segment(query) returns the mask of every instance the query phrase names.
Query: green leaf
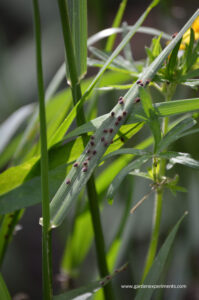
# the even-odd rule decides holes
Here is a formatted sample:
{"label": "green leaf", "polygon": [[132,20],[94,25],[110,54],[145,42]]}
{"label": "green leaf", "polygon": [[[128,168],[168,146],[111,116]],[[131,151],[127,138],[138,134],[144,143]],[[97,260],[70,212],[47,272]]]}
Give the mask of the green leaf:
{"label": "green leaf", "polygon": [[[135,73],[136,76],[137,74],[137,73],[131,63],[128,61],[123,57],[119,55],[113,60],[113,61],[110,66],[111,66],[117,70],[123,71],[121,70],[129,71],[129,73]],[[109,59],[110,55],[103,51],[93,47],[89,47],[89,49],[93,55],[94,54],[97,58],[101,59],[103,64],[104,64],[105,61]]]}
{"label": "green leaf", "polygon": [[11,115],[2,123],[0,125],[0,133],[1,137],[0,142],[0,155],[10,141],[13,136],[23,123],[29,116],[33,111],[34,107],[34,105],[33,104],[30,104],[23,106],[17,110]]}
{"label": "green leaf", "polygon": [[117,190],[124,179],[129,173],[130,172],[135,169],[140,168],[143,164],[147,162],[150,156],[148,155],[143,155],[142,157],[137,159],[130,163],[124,168],[120,171],[114,179],[112,183],[111,183],[107,192],[106,198],[109,200],[112,200],[116,191]]}
{"label": "green leaf", "polygon": [[186,73],[192,65],[193,56],[192,55],[195,38],[194,31],[191,27],[190,30],[190,40],[185,53],[186,61]]}
{"label": "green leaf", "polygon": [[146,115],[148,119],[150,128],[154,137],[155,144],[154,149],[155,153],[156,152],[157,146],[161,139],[161,132],[160,125],[155,108],[153,106],[151,98],[148,92],[142,87],[140,87],[140,92],[141,102]]}
{"label": "green leaf", "polygon": [[90,213],[87,209],[85,212],[78,216],[76,216],[74,227],[66,242],[66,246],[64,252],[64,254],[61,265],[61,269],[65,271],[70,277],[75,276],[80,265],[83,261],[91,246],[91,243],[93,239],[93,233],[92,224],[91,220]]}
{"label": "green leaf", "polygon": [[[121,2],[118,10],[113,23],[112,25],[113,29],[115,27],[119,27],[125,10],[127,2],[127,0],[122,0],[122,2]],[[112,35],[108,38],[107,43],[105,49],[108,52],[112,51],[116,37],[116,35]]]}
{"label": "green leaf", "polygon": [[161,53],[162,49],[160,42],[161,38],[162,38],[162,34],[160,34],[158,38],[153,38],[152,43],[152,54],[155,59],[160,53]]}
{"label": "green leaf", "polygon": [[175,163],[183,165],[199,170],[199,161],[196,160],[190,157],[186,156],[177,156],[175,157],[170,159],[170,163],[173,164],[177,164]]}
{"label": "green leaf", "polygon": [[169,56],[169,61],[167,67],[166,74],[167,72],[167,78],[169,79],[171,78],[174,71],[176,67],[177,63],[178,53],[181,43],[181,38],[173,50],[170,57]]}
{"label": "green leaf", "polygon": [[[147,276],[146,277],[143,283],[143,285],[153,285],[157,284],[161,274],[164,268],[171,248],[177,232],[180,225],[182,221],[187,214],[187,212],[185,212],[185,213],[180,219],[174,227],[168,236],[166,240],[161,248],[152,265]],[[140,288],[135,298],[135,300],[150,300],[153,292],[154,292],[154,288]]]}
{"label": "green leaf", "polygon": [[11,300],[11,297],[8,290],[5,282],[1,273],[0,274],[0,296],[2,300]]}
{"label": "green leaf", "polygon": [[[107,28],[107,29],[100,31],[92,36],[88,38],[88,46],[92,45],[97,42],[111,35],[118,33],[125,33],[123,32],[127,30],[123,28]],[[166,39],[164,40],[169,40],[171,39],[171,35],[168,34],[157,29],[150,27],[142,26],[137,29],[137,30],[138,33],[142,33],[155,36],[160,36],[158,35],[162,34],[162,38]],[[127,26],[128,31],[132,29],[135,26]]]}
{"label": "green leaf", "polygon": [[145,113],[148,118],[150,118],[150,110],[153,110],[153,107],[151,98],[148,92],[142,87],[140,87],[139,92],[140,96],[142,101],[141,102]]}
{"label": "green leaf", "polygon": [[[65,179],[50,204],[51,224],[52,227],[55,227],[61,224],[66,215],[67,210],[70,202],[77,198],[78,194],[89,179],[95,168],[98,162],[106,150],[104,146],[101,142],[101,139],[104,133],[107,128],[114,128],[115,121],[113,117],[109,116],[102,124],[100,128],[96,131],[94,147],[95,146],[97,150],[94,157],[89,161],[89,165],[85,172],[83,172],[83,162],[88,159],[87,152],[90,148],[90,144],[87,145],[84,151],[77,161],[79,168],[72,168],[66,179],[71,183],[67,185]],[[186,24],[181,30],[175,39],[173,39],[170,43],[145,71],[144,74],[140,79],[144,82],[148,79],[153,77],[155,73],[161,65],[167,56],[188,28],[189,28],[195,18],[199,13],[199,9]],[[130,113],[136,104],[136,103],[132,101],[138,94],[139,88],[136,82],[132,87],[127,93],[124,97],[124,108],[128,113],[126,116]],[[112,61],[110,58],[101,70],[96,77],[89,87],[81,100],[74,109],[78,109],[83,103],[88,95],[91,91],[98,80],[101,76],[105,69]],[[132,33],[131,31],[113,53],[111,57],[113,59],[127,42]],[[140,25],[146,17],[147,13],[150,8],[141,16],[136,25],[135,28],[140,26]],[[118,103],[113,110],[114,110],[116,115],[122,111],[121,105]],[[109,136],[110,139],[112,139],[118,130],[114,131]],[[119,129],[122,123],[121,121],[117,128]]]}
{"label": "green leaf", "polygon": [[123,148],[118,150],[117,150],[110,153],[104,156],[101,160],[102,161],[106,160],[114,156],[124,154],[131,154],[135,156],[152,155],[151,153],[143,150],[132,148]]}
{"label": "green leaf", "polygon": [[[69,13],[70,24],[73,42],[74,51],[77,70],[78,75],[79,79],[83,77],[87,71],[87,1],[85,0],[67,0]],[[70,77],[69,71],[67,69],[67,79],[71,78]]]}
{"label": "green leaf", "polygon": [[58,296],[53,296],[53,300],[84,300],[88,299],[95,293],[100,289],[103,287],[112,280],[115,276],[117,274],[125,270],[127,266],[128,265],[124,265],[118,269],[113,273],[112,274],[105,277],[104,278],[97,281],[89,284],[83,287],[73,290],[70,291],[63,294],[57,295]]}
{"label": "green leaf", "polygon": [[186,119],[180,122],[169,131],[162,139],[159,144],[157,148],[157,152],[160,152],[165,149],[172,143],[180,138],[183,132],[184,132],[195,125],[196,123],[196,121],[194,119],[190,118],[186,118]]}
{"label": "green leaf", "polygon": [[[20,186],[10,191],[6,194],[2,195],[0,198],[0,210],[1,214],[6,214],[14,211],[20,209],[28,207],[37,204],[41,202],[41,181],[40,177],[35,177],[30,180],[24,183]],[[66,174],[66,165],[63,165],[49,172],[49,181],[50,197],[53,197],[58,188]]]}
{"label": "green leaf", "polygon": [[15,213],[5,215],[1,221],[0,234],[0,266],[2,266],[3,260],[8,246],[11,240],[12,236],[15,231],[17,224],[21,218],[23,214],[23,210],[19,210],[21,211],[15,211]]}
{"label": "green leaf", "polygon": [[[153,104],[156,113],[158,117],[163,117],[190,112],[193,112],[199,110],[199,98],[194,98],[190,99],[178,100],[173,100],[169,102],[167,102],[157,103]],[[141,121],[145,121],[144,118],[145,114],[143,109],[139,104],[133,111],[127,121],[127,124],[136,122]]]}
{"label": "green leaf", "polygon": [[199,68],[196,69],[191,71],[190,71],[184,75],[180,77],[181,82],[186,81],[186,80],[191,78],[198,77],[199,75]]}

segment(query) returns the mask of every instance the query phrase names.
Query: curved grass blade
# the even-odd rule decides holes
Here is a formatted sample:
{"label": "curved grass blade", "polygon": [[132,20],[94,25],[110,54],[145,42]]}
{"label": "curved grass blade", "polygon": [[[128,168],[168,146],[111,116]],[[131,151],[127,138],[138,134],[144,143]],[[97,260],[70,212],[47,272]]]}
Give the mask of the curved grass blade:
{"label": "curved grass blade", "polygon": [[1,154],[5,147],[6,147],[10,140],[19,128],[23,122],[27,119],[29,115],[33,112],[34,106],[33,104],[29,104],[24,106],[23,106],[17,110],[10,116],[1,124],[0,125],[0,137],[1,135],[0,144],[0,154]]}
{"label": "curved grass blade", "polygon": [[[121,2],[115,18],[113,24],[112,23],[112,28],[117,27],[120,25],[127,3],[127,0],[122,0],[122,2]],[[111,35],[108,39],[106,45],[105,50],[108,52],[112,51],[116,37],[116,35]]]}
{"label": "curved grass blade", "polygon": [[[71,32],[73,41],[73,45],[74,49],[75,59],[77,70],[79,81],[86,74],[87,70],[87,61],[86,63],[87,55],[87,1],[85,0],[67,0],[69,13],[70,23]],[[70,74],[66,64],[67,76],[67,80],[70,80]]]}
{"label": "curved grass blade", "polygon": [[[88,39],[88,46],[90,46],[103,39],[110,36],[118,33],[122,33],[127,30],[129,31],[135,26],[128,26],[124,29],[125,28],[108,28],[101,31],[93,35],[89,38]],[[138,33],[143,33],[145,34],[158,36],[161,34],[162,34],[162,38],[166,40],[170,40],[172,37],[172,36],[157,29],[150,27],[140,26],[137,30]]]}
{"label": "curved grass blade", "polygon": [[0,296],[2,300],[11,300],[11,297],[8,290],[2,275],[0,272]]}
{"label": "curved grass blade", "polygon": [[120,171],[114,179],[112,183],[110,184],[106,197],[108,200],[112,201],[113,198],[116,191],[119,187],[121,183],[124,179],[132,170],[140,168],[143,164],[147,162],[151,155],[143,155],[142,157],[137,159],[130,163],[124,168]]}
{"label": "curved grass blade", "polygon": [[184,132],[195,125],[196,123],[197,122],[193,119],[191,118],[187,118],[180,122],[169,131],[162,139],[157,147],[157,152],[160,152],[165,149],[172,143],[180,138],[183,132]]}
{"label": "curved grass blade", "polygon": [[53,297],[53,300],[77,300],[84,299],[84,300],[88,299],[95,293],[100,289],[110,282],[115,276],[121,272],[125,271],[127,267],[127,264],[126,264],[121,267],[115,270],[112,274],[105,277],[95,282],[89,284],[85,286],[68,292],[63,294],[59,295]]}
{"label": "curved grass blade", "polygon": [[[150,269],[148,274],[145,279],[143,283],[145,285],[153,285],[157,284],[161,274],[163,270],[167,259],[174,240],[179,227],[184,218],[187,214],[187,212],[184,213],[184,214],[177,223],[172,230],[165,241],[154,261]],[[145,288],[147,289],[141,288],[138,292],[135,298],[135,300],[150,300],[153,292],[154,292],[154,288]]]}

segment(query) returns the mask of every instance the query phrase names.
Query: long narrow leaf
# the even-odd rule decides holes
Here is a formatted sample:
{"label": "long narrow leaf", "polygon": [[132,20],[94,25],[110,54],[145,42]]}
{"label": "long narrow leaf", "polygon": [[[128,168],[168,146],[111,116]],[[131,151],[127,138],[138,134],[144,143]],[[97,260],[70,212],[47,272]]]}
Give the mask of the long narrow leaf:
{"label": "long narrow leaf", "polygon": [[[126,9],[127,0],[122,0],[122,3],[121,1],[120,6],[118,10],[112,26],[113,28],[115,27],[119,27],[120,24],[124,13],[125,7]],[[107,52],[112,51],[116,37],[116,35],[111,35],[107,41],[106,47],[105,49]]]}
{"label": "long narrow leaf", "polygon": [[119,273],[125,270],[127,266],[126,264],[125,264],[110,275],[106,276],[106,277],[95,282],[89,284],[85,286],[68,292],[63,294],[58,295],[53,297],[53,300],[84,300],[88,299],[101,288],[105,286],[107,284]]}
{"label": "long narrow leaf", "polygon": [[[123,104],[117,104],[113,110],[114,116],[110,114],[108,118],[103,122],[101,126],[97,131],[94,138],[94,142],[89,142],[84,151],[77,161],[77,167],[72,168],[65,180],[62,184],[51,202],[51,226],[54,227],[58,226],[63,220],[65,218],[67,209],[71,200],[75,200],[79,193],[90,177],[100,159],[106,150],[107,144],[102,143],[102,137],[104,136],[104,132],[109,128],[113,128],[112,132],[105,136],[106,143],[111,141],[120,127],[125,121],[136,104],[132,100],[138,95],[139,89],[139,84],[134,84],[124,97]],[[143,75],[139,76],[143,83],[148,79],[153,77],[156,72],[170,52],[186,31],[191,25],[193,21],[199,14],[199,10],[194,14],[178,34],[154,61],[145,71]],[[98,79],[102,74],[98,74],[82,99],[75,108],[76,109],[83,104],[86,96],[92,89]],[[90,151],[93,157],[89,160],[88,167],[84,168],[83,165],[85,161],[87,161]],[[115,119],[119,117],[119,124]],[[106,65],[112,62],[108,61]],[[139,21],[137,25],[138,26],[141,21]],[[125,110],[125,115],[122,114]]]}
{"label": "long narrow leaf", "polygon": [[144,155],[140,158],[139,158],[132,162],[127,165],[122,171],[118,173],[109,187],[106,198],[109,200],[112,200],[114,195],[119,187],[124,178],[129,174],[132,170],[140,168],[144,163],[146,163],[150,156],[148,155]]}
{"label": "long narrow leaf", "polygon": [[[145,285],[153,285],[157,284],[164,267],[174,240],[179,227],[184,218],[187,213],[187,211],[180,219],[174,227],[168,236],[166,240],[160,250],[157,256],[152,265],[150,270],[143,283]],[[141,288],[138,292],[135,298],[135,300],[150,300],[153,292],[154,292],[154,288]]]}
{"label": "long narrow leaf", "polygon": [[182,134],[184,132],[195,125],[196,123],[196,121],[195,120],[191,118],[187,118],[179,123],[170,130],[162,139],[159,144],[157,148],[158,153],[159,152],[163,150],[168,147],[171,143],[178,139]]}
{"label": "long narrow leaf", "polygon": [[8,290],[2,275],[0,272],[0,298],[3,300],[11,300],[11,297]]}

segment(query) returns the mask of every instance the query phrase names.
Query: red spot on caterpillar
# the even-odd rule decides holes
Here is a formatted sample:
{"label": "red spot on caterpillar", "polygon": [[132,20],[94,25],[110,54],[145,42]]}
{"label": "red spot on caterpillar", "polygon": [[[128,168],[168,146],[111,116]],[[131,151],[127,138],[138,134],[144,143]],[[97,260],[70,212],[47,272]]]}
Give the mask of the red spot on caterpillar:
{"label": "red spot on caterpillar", "polygon": [[86,168],[88,167],[84,167],[82,170],[83,172],[87,172],[88,169]]}
{"label": "red spot on caterpillar", "polygon": [[102,136],[101,141],[104,142],[105,140],[104,136],[103,138]]}
{"label": "red spot on caterpillar", "polygon": [[93,155],[96,155],[97,151],[95,149],[93,152]]}
{"label": "red spot on caterpillar", "polygon": [[90,156],[86,158],[88,159],[86,160],[91,160],[91,156]]}
{"label": "red spot on caterpillar", "polygon": [[79,164],[77,162],[73,164],[74,167],[78,167]]}
{"label": "red spot on caterpillar", "polygon": [[66,182],[67,185],[71,183],[71,180],[69,179],[67,179]]}
{"label": "red spot on caterpillar", "polygon": [[117,120],[119,121],[117,122],[121,121],[122,117],[123,116],[118,116]]}
{"label": "red spot on caterpillar", "polygon": [[127,112],[125,111],[123,111],[123,116],[126,116],[127,114]]}
{"label": "red spot on caterpillar", "polygon": [[113,128],[110,128],[109,131],[111,134],[113,132]]}
{"label": "red spot on caterpillar", "polygon": [[113,110],[111,113],[111,117],[114,117],[115,113]]}
{"label": "red spot on caterpillar", "polygon": [[88,155],[90,153],[90,149],[89,148],[86,152]]}
{"label": "red spot on caterpillar", "polygon": [[90,143],[91,146],[94,146],[95,144],[92,140]]}
{"label": "red spot on caterpillar", "polygon": [[91,136],[91,139],[94,140],[96,138],[93,136]]}
{"label": "red spot on caterpillar", "polygon": [[106,129],[104,129],[103,132],[106,133],[109,131]]}
{"label": "red spot on caterpillar", "polygon": [[86,162],[85,160],[83,163],[84,166],[87,166],[88,164],[87,160]]}
{"label": "red spot on caterpillar", "polygon": [[119,123],[117,120],[115,123],[116,127]]}

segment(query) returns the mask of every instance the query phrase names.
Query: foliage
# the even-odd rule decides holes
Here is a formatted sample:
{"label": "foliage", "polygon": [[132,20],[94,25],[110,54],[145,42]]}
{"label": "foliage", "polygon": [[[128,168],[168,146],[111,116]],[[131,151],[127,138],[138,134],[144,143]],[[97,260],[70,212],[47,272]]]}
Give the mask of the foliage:
{"label": "foliage", "polygon": [[[5,167],[12,161],[12,165],[0,174],[0,209],[1,213],[0,242],[0,263],[2,264],[9,244],[12,240],[13,233],[26,208],[42,202],[43,212],[39,222],[43,227],[43,274],[45,299],[86,299],[91,296],[100,299],[115,299],[112,287],[112,280],[116,274],[125,270],[128,266],[117,268],[122,251],[132,250],[123,243],[129,219],[134,216],[135,211],[150,195],[154,195],[154,220],[148,252],[142,274],[137,274],[136,278],[144,284],[157,284],[166,268],[169,255],[178,229],[184,217],[181,218],[168,235],[163,246],[159,241],[163,211],[163,200],[169,190],[175,195],[179,192],[186,192],[186,188],[179,185],[180,177],[177,173],[176,164],[198,170],[199,162],[189,153],[174,149],[175,145],[182,139],[198,132],[197,122],[199,106],[199,97],[174,100],[178,87],[196,91],[199,84],[198,52],[199,48],[197,25],[199,13],[198,9],[179,32],[168,41],[166,47],[162,46],[162,38],[168,38],[167,34],[154,29],[141,26],[151,10],[158,4],[158,0],[153,1],[133,26],[123,24],[119,28],[127,1],[123,1],[118,11],[107,41],[106,50],[94,48],[91,44],[109,35],[104,31],[90,38],[87,43],[87,16],[86,1],[66,1],[58,0],[66,57],[66,70],[54,78],[48,90],[45,104],[46,116],[41,117],[41,110],[45,107],[33,111],[33,106],[25,107],[15,113],[15,127],[6,139],[2,139],[0,146],[1,153],[0,166]],[[90,251],[94,238],[98,263],[98,271],[101,278],[80,288],[52,297],[50,289],[51,265],[50,256],[52,248],[50,235],[53,228],[65,228],[65,218],[69,224],[60,270],[66,284],[78,277],[82,265]],[[110,205],[118,205],[119,194],[123,193],[121,219],[117,224],[115,232],[106,245],[102,228],[100,212],[113,209],[107,206],[106,199]],[[138,32],[152,34],[151,46],[145,48],[146,56],[145,60],[134,60],[130,45],[131,38]],[[142,197],[142,191],[139,192],[139,200],[131,209],[134,189],[133,184],[137,177],[139,181],[150,181],[150,191]],[[140,289],[136,295],[136,299],[150,299],[153,293],[152,289]],[[37,75],[40,100],[44,99],[42,79],[42,68]],[[84,78],[88,67],[96,67],[100,70],[96,75],[88,79]],[[65,74],[69,85],[64,91],[56,91]],[[1,275],[0,280],[0,288],[9,300],[10,298],[6,285]],[[121,42],[113,49],[115,39],[118,28],[122,35]],[[26,121],[26,131],[18,134],[17,129],[22,122]],[[45,138],[45,132],[39,130],[39,124],[46,125],[47,144],[43,145]],[[2,132],[6,132],[10,119],[1,124]],[[49,159],[49,168],[44,166],[47,155]],[[41,176],[43,181],[48,178],[41,191]],[[34,23],[37,31],[38,20],[34,19]],[[48,184],[51,203],[48,203]],[[122,256],[123,264],[126,260],[131,263],[126,257]],[[90,51],[88,59],[86,42]],[[96,270],[93,266],[93,274],[97,277]],[[74,120],[77,126],[71,130]],[[132,262],[138,258],[131,256]],[[123,96],[117,95],[119,89]],[[37,47],[37,56],[41,54]],[[40,151],[42,145],[47,148]],[[31,113],[31,120],[26,120]],[[108,99],[107,103],[102,99]],[[130,234],[126,237],[130,240]],[[40,112],[40,122],[38,116]]]}

